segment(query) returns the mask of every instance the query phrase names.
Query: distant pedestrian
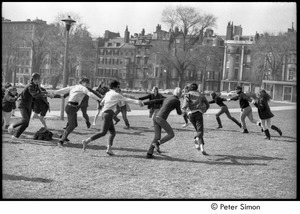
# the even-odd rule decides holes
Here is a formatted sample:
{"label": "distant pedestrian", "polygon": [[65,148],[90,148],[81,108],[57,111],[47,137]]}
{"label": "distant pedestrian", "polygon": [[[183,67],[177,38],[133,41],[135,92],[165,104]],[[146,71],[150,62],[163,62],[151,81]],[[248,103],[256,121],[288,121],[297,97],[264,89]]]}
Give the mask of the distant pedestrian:
{"label": "distant pedestrian", "polygon": [[82,141],[83,147],[84,152],[88,143],[104,136],[109,132],[108,143],[106,153],[109,155],[114,155],[113,150],[112,152],[113,141],[116,135],[115,127],[113,122],[113,118],[115,114],[116,107],[119,101],[123,101],[134,104],[138,105],[143,106],[143,105],[142,101],[133,99],[127,98],[118,93],[120,86],[120,82],[116,80],[113,80],[110,84],[110,91],[106,93],[104,97],[101,102],[102,108],[100,115],[103,119],[103,121],[102,128],[100,132]]}
{"label": "distant pedestrian", "polygon": [[77,117],[77,111],[79,110],[81,101],[82,101],[86,94],[87,95],[96,100],[102,100],[98,96],[88,90],[87,85],[89,84],[89,80],[88,78],[84,76],[80,78],[79,84],[78,84],[74,86],[66,87],[58,90],[53,93],[56,94],[64,94],[69,93],[69,96],[67,104],[65,108],[65,110],[67,114],[68,121],[67,126],[59,140],[58,145],[60,147],[62,147],[64,142],[67,141],[67,138],[70,133],[78,126]]}
{"label": "distant pedestrian", "polygon": [[205,96],[198,91],[198,86],[196,83],[192,83],[189,87],[189,91],[188,92],[185,96],[182,109],[183,108],[186,112],[187,111],[190,122],[192,123],[194,127],[196,132],[196,136],[194,138],[194,142],[196,149],[201,151],[203,155],[207,155],[206,151],[204,149],[204,127],[203,114],[209,109],[210,105]]}
{"label": "distant pedestrian", "polygon": [[269,102],[271,98],[269,94],[263,89],[260,89],[257,93],[258,100],[256,102],[253,98],[252,103],[257,107],[258,111],[258,114],[261,120],[261,124],[264,132],[266,136],[266,139],[270,139],[271,138],[270,133],[268,128],[270,128],[274,130],[279,133],[280,136],[282,136],[282,132],[277,126],[273,125],[271,125],[271,118],[275,116],[274,115],[271,111],[268,102]]}
{"label": "distant pedestrian", "polygon": [[241,125],[242,123],[243,132],[241,133],[249,133],[246,124],[245,119],[247,116],[249,120],[253,123],[259,126],[259,121],[253,119],[252,109],[249,104],[252,100],[242,91],[242,87],[241,86],[237,86],[236,89],[238,95],[234,97],[227,99],[227,101],[231,101],[232,100],[236,101],[239,100],[239,104],[241,109],[240,117]]}
{"label": "distant pedestrian", "polygon": [[[181,115],[182,113],[180,106],[180,102],[181,90],[178,86],[174,90],[173,94],[174,95],[167,98],[143,102],[146,105],[157,103],[162,103],[162,106],[156,115],[154,119],[154,137],[149,148],[147,153],[146,158],[152,158],[154,157],[153,153],[155,148],[158,153],[161,153],[160,148],[161,145],[172,139],[175,135],[173,129],[167,121],[167,119],[169,115],[172,110],[176,109],[178,115]],[[168,134],[161,138],[161,132],[163,128],[166,132]]]}
{"label": "distant pedestrian", "polygon": [[[159,91],[157,86],[154,86],[151,93],[145,96],[139,98],[139,100],[143,100],[148,99],[149,101],[161,99],[167,98],[166,97],[162,95]],[[158,103],[154,104],[148,105],[149,113],[149,117],[152,118],[153,123],[154,125],[154,119],[159,111],[162,105],[162,103]]]}
{"label": "distant pedestrian", "polygon": [[241,123],[237,121],[234,117],[232,117],[228,109],[227,105],[224,104],[223,101],[227,101],[227,99],[223,98],[222,98],[219,96],[214,92],[211,93],[212,100],[208,102],[210,103],[209,104],[215,103],[220,106],[220,110],[218,112],[215,116],[216,116],[216,118],[218,125],[217,129],[223,128],[220,117],[223,113],[225,113],[227,117],[231,120],[241,128],[243,128],[242,127]]}

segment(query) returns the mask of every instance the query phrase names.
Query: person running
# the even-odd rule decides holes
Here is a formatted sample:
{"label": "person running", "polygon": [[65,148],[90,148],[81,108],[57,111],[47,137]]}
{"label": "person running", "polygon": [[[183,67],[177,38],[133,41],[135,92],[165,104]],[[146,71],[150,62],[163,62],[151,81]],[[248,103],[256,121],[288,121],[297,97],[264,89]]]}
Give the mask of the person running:
{"label": "person running", "polygon": [[7,129],[8,129],[9,125],[10,125],[10,121],[12,114],[13,107],[17,98],[17,91],[16,87],[10,86],[12,87],[7,88],[5,92],[5,94],[2,100],[2,117],[4,120],[4,128]]}
{"label": "person running", "polygon": [[[175,135],[173,129],[167,121],[167,119],[169,115],[172,110],[176,109],[178,115],[181,115],[182,113],[180,106],[180,101],[179,99],[181,95],[181,90],[178,86],[174,89],[173,96],[163,99],[148,101],[144,102],[144,105],[151,105],[155,103],[162,103],[162,106],[154,118],[154,133],[155,131],[154,137],[148,150],[146,156],[146,158],[154,158],[154,157],[153,153],[155,148],[158,153],[161,153],[160,148],[161,145],[172,139]],[[167,135],[165,135],[162,139],[161,136],[161,132],[163,128],[166,131]]]}
{"label": "person running", "polygon": [[[33,113],[34,113],[31,119],[39,119],[45,128],[47,129],[46,121],[45,120],[45,116],[48,110],[49,112],[50,110],[50,106],[46,96],[44,96],[40,98],[36,98],[34,101],[33,108]],[[48,92],[42,87],[40,87],[40,90],[44,93],[46,94]]]}
{"label": "person running", "polygon": [[231,100],[235,101],[239,100],[239,104],[241,109],[240,117],[241,125],[242,123],[243,132],[241,133],[249,133],[246,124],[245,119],[247,116],[249,120],[253,123],[259,126],[260,126],[259,121],[253,119],[252,109],[249,104],[252,100],[242,91],[242,87],[241,86],[237,86],[236,89],[238,95],[234,97],[227,99],[227,101],[231,101]]}
{"label": "person running", "polygon": [[[109,88],[105,86],[101,86],[104,84],[101,82],[96,90],[96,92],[100,93],[104,98],[105,94],[109,91]],[[96,125],[96,121],[101,111],[102,107],[100,104],[100,101],[97,101],[97,112],[94,118],[92,125],[94,126]]]}
{"label": "person running", "polygon": [[196,136],[194,137],[194,141],[196,149],[202,151],[200,152],[204,155],[208,155],[204,149],[204,138],[203,140],[204,131],[203,114],[209,109],[210,105],[205,96],[198,91],[198,86],[196,83],[192,83],[189,87],[189,91],[185,96],[182,108],[187,111],[189,119],[194,127],[196,131]]}
{"label": "person running", "polygon": [[102,126],[102,128],[100,132],[82,141],[83,147],[84,152],[88,143],[104,136],[109,132],[108,143],[106,153],[109,155],[114,155],[113,150],[112,152],[113,141],[116,135],[115,127],[113,122],[113,118],[115,114],[116,107],[119,101],[123,101],[134,104],[139,105],[142,107],[143,105],[142,101],[133,99],[127,98],[123,96],[118,92],[120,87],[120,82],[116,80],[113,80],[110,84],[110,91],[106,93],[104,97],[101,102],[101,105],[103,105],[100,115],[103,119],[104,120]]}
{"label": "person running", "polygon": [[227,117],[231,120],[241,128],[243,128],[242,127],[241,123],[237,121],[234,117],[232,117],[228,109],[227,105],[224,104],[223,101],[227,101],[227,99],[223,98],[222,98],[219,96],[214,92],[211,93],[212,100],[208,102],[210,103],[209,104],[215,103],[221,107],[217,114],[216,115],[215,114],[218,125],[217,129],[223,128],[220,117],[223,113],[225,113]]}
{"label": "person running", "polygon": [[67,104],[65,108],[66,114],[67,112],[67,117],[68,121],[67,126],[59,140],[58,145],[60,147],[62,147],[64,142],[67,141],[67,138],[70,133],[78,126],[77,117],[77,111],[79,110],[81,101],[82,101],[86,94],[87,95],[96,100],[101,100],[101,98],[97,96],[97,95],[93,93],[86,87],[89,83],[89,79],[88,78],[84,76],[80,78],[79,84],[78,84],[74,86],[66,87],[58,90],[53,93],[56,94],[64,94],[69,93],[69,96]]}
{"label": "person running", "polygon": [[38,99],[46,96],[51,97],[52,97],[52,95],[43,93],[40,89],[39,85],[40,79],[40,74],[36,73],[33,73],[32,76],[31,81],[24,89],[19,96],[17,100],[19,109],[22,117],[22,120],[14,124],[12,124],[8,127],[8,131],[11,135],[15,128],[17,128],[15,133],[12,135],[12,139],[17,140],[29,125],[34,99]]}
{"label": "person running", "polygon": [[[151,93],[145,96],[138,98],[139,100],[143,100],[148,99],[149,101],[154,100],[162,99],[166,98],[166,97],[159,93],[158,87],[156,86],[154,86]],[[154,125],[154,119],[159,111],[162,105],[162,103],[158,103],[156,104],[148,105],[149,113],[149,118],[153,118],[152,119]]]}
{"label": "person running", "polygon": [[[183,111],[183,116],[185,123],[181,126],[184,128],[188,126],[189,125],[188,122],[188,115],[186,111]],[[184,90],[183,88],[182,96],[184,99],[184,96],[188,93],[189,89],[189,88],[188,84],[187,86],[185,86]]]}
{"label": "person running", "polygon": [[257,93],[258,100],[256,101],[253,99],[251,103],[255,105],[256,106],[258,110],[258,114],[261,120],[261,124],[266,137],[265,139],[271,139],[271,136],[268,128],[270,128],[278,132],[280,136],[282,136],[282,132],[279,128],[274,125],[271,125],[271,118],[275,116],[274,115],[271,111],[268,102],[269,102],[271,98],[269,94],[263,89],[260,89]]}

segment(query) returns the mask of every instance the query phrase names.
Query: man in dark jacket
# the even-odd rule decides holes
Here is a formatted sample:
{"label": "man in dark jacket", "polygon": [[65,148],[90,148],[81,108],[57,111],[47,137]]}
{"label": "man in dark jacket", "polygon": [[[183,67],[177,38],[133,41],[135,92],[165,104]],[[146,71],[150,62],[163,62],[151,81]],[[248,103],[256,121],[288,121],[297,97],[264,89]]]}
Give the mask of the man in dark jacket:
{"label": "man in dark jacket", "polygon": [[[169,115],[172,110],[176,109],[178,115],[181,115],[182,113],[180,106],[180,101],[179,99],[181,95],[181,89],[178,87],[174,89],[173,96],[164,99],[160,99],[149,101],[144,102],[144,105],[149,105],[155,104],[162,103],[162,106],[156,115],[154,119],[154,127],[155,135],[152,141],[149,149],[146,156],[148,158],[154,158],[153,154],[155,148],[160,154],[160,150],[159,146],[168,141],[172,139],[175,135],[173,129],[167,121],[167,119]],[[165,135],[162,139],[161,136],[161,132],[162,128],[166,131],[167,135]]]}
{"label": "man in dark jacket", "polygon": [[25,130],[28,127],[30,120],[34,99],[39,98],[41,98],[45,96],[49,96],[51,97],[52,96],[41,92],[40,87],[39,89],[40,74],[36,73],[33,73],[32,76],[31,82],[27,85],[21,93],[17,101],[18,101],[18,107],[20,111],[22,118],[22,120],[17,123],[13,124],[11,124],[8,128],[8,132],[11,134],[14,130],[17,127],[16,132],[12,135],[12,139],[16,139],[20,137],[20,136]]}

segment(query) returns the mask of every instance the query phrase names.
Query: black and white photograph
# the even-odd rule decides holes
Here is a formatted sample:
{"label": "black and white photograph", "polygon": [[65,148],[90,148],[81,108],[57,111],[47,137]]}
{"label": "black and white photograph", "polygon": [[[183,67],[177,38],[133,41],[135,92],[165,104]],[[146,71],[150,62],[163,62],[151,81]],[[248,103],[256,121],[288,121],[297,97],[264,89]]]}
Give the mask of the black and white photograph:
{"label": "black and white photograph", "polygon": [[[0,205],[11,207],[7,201],[65,201],[98,202],[93,205],[96,209],[104,208],[111,213],[182,213],[195,211],[199,213],[271,213],[280,210],[292,214],[299,205],[299,196],[297,179],[297,2],[2,2],[2,195]],[[80,202],[68,205],[74,213],[82,213],[85,208],[76,208]],[[16,205],[14,209],[24,213],[26,208]],[[57,212],[56,202],[48,211]],[[36,206],[31,212],[38,213]],[[273,202],[271,207],[267,202]]]}

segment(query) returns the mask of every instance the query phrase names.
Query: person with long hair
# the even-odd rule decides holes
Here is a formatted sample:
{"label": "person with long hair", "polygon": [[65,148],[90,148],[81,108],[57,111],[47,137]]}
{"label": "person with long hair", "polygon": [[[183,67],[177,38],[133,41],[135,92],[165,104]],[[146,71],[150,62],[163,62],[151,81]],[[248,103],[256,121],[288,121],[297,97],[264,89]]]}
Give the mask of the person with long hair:
{"label": "person with long hair", "polygon": [[227,117],[231,120],[241,128],[242,127],[241,123],[237,121],[234,117],[232,117],[228,109],[227,105],[225,105],[223,101],[227,101],[227,99],[223,98],[216,94],[216,92],[212,92],[211,95],[212,99],[213,100],[209,101],[209,104],[215,103],[220,106],[220,110],[218,112],[215,116],[216,116],[216,118],[218,125],[217,129],[223,128],[222,123],[220,117],[223,113],[225,113]]}
{"label": "person with long hair", "polygon": [[266,138],[270,140],[271,136],[270,135],[269,128],[273,129],[274,130],[279,133],[280,136],[282,136],[282,132],[277,126],[273,125],[271,125],[271,118],[275,116],[274,115],[271,111],[268,102],[269,102],[271,98],[269,94],[263,89],[261,89],[257,92],[257,96],[258,98],[255,102],[254,98],[251,103],[255,105],[256,106],[258,110],[258,114],[261,120],[261,125],[265,134]]}

